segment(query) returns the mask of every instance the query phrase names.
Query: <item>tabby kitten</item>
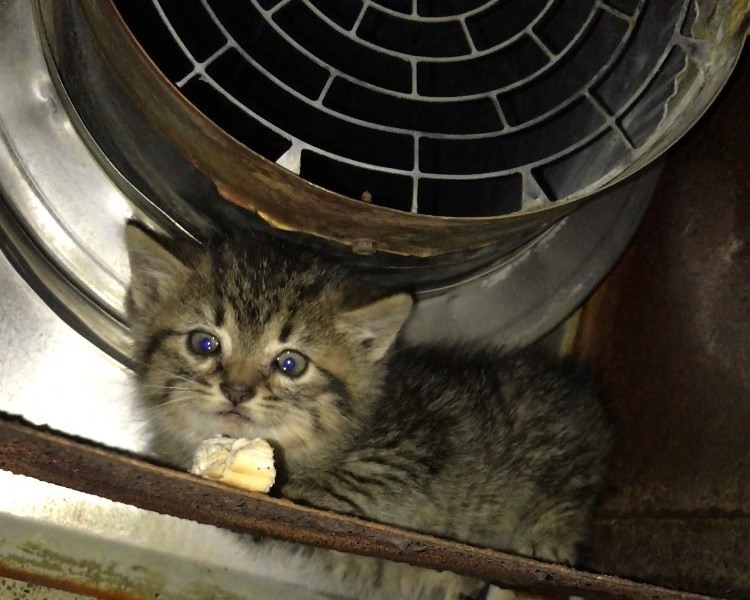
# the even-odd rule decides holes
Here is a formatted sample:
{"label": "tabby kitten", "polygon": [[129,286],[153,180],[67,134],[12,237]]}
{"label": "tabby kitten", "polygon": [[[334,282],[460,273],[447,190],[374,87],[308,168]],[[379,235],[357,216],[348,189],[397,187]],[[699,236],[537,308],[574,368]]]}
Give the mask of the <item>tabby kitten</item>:
{"label": "tabby kitten", "polygon": [[[199,246],[167,240],[131,221],[125,231],[133,277],[127,300],[143,401],[148,413],[154,451],[168,463],[186,469],[199,442],[215,435],[267,439],[274,447],[281,474],[274,491],[293,501],[482,546],[561,563],[574,563],[604,478],[611,433],[595,393],[586,381],[527,352],[505,355],[494,349],[463,346],[409,346],[396,339],[412,308],[412,298],[404,293],[385,295],[336,267],[281,241],[260,236]],[[476,593],[482,584],[457,576],[332,552],[305,550],[324,570],[360,586],[357,597],[417,597],[435,587],[446,600]]]}

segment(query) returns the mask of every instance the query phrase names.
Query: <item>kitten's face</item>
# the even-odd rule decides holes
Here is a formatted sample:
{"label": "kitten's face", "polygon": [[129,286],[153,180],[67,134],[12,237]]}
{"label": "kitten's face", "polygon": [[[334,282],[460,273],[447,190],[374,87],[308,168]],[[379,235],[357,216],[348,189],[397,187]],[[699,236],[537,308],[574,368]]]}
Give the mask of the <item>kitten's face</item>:
{"label": "kitten's face", "polygon": [[130,224],[127,234],[133,277],[129,298],[129,310],[143,396],[155,435],[156,451],[169,460],[186,467],[197,444],[214,435],[267,439],[284,451],[285,460],[300,463],[315,462],[334,452],[378,392],[382,375],[380,362],[411,309],[411,298],[402,294],[352,310],[344,306],[343,282],[312,261],[301,267],[293,251],[255,245],[250,256],[231,244],[204,250],[195,247],[182,249],[178,260],[161,241]]}

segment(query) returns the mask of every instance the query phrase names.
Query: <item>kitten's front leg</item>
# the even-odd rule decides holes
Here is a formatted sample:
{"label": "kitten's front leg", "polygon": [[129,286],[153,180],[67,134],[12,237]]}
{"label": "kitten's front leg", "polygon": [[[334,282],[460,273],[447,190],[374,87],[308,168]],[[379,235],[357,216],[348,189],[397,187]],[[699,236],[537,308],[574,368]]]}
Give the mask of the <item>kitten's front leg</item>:
{"label": "kitten's front leg", "polygon": [[342,485],[340,480],[335,474],[325,471],[314,471],[303,476],[291,477],[283,486],[280,491],[282,497],[302,505],[329,510],[339,513],[364,517],[369,514],[367,500],[371,498]]}
{"label": "kitten's front leg", "polygon": [[[268,493],[275,482],[276,472],[272,447],[264,440],[242,438],[238,439],[217,436],[203,441],[195,450],[190,471],[199,476],[223,482],[233,487]],[[356,503],[356,496],[349,491],[337,488],[335,475],[325,471],[313,471],[301,477],[292,478],[281,490],[282,496],[298,503],[343,513],[365,515],[365,507]]]}
{"label": "kitten's front leg", "polygon": [[528,519],[527,527],[517,533],[513,549],[516,553],[543,561],[571,566],[577,563],[579,546],[584,542],[584,535],[588,528],[593,501],[586,502],[551,499],[546,502],[540,502],[533,519]]}

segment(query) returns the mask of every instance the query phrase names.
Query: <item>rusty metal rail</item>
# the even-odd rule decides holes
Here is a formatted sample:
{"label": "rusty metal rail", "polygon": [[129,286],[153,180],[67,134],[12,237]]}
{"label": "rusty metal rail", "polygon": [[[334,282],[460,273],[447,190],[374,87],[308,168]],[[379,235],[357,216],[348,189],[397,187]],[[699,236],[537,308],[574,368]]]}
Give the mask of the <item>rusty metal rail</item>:
{"label": "rusty metal rail", "polygon": [[591,599],[678,600],[705,600],[709,597],[635,582],[611,576],[593,574],[407,531],[329,512],[302,507],[287,501],[242,491],[184,473],[151,464],[133,456],[29,424],[20,419],[0,414],[0,469],[149,510],[220,527],[238,532],[266,536],[297,543],[407,563],[438,570],[447,570],[510,587],[550,596],[580,595]]}

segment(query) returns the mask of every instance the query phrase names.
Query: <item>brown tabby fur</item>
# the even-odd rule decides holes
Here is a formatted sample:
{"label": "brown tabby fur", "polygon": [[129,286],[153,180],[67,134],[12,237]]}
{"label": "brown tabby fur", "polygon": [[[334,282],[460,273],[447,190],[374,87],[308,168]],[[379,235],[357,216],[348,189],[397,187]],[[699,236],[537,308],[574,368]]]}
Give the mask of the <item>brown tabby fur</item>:
{"label": "brown tabby fur", "polygon": [[[214,435],[267,439],[274,447],[282,474],[274,492],[297,502],[553,562],[574,563],[604,478],[611,441],[610,430],[595,392],[585,379],[527,352],[503,354],[497,349],[465,346],[408,346],[396,338],[412,307],[408,294],[387,295],[287,243],[263,236],[198,245],[174,243],[130,222],[126,236],[133,276],[128,303],[143,403],[146,408],[155,453],[176,467],[189,468],[196,445]],[[352,585],[358,597],[425,598],[434,588],[445,599],[476,593],[482,584],[456,576],[329,552],[299,551],[321,570]],[[309,358],[308,370],[295,379],[273,367],[274,359],[284,349],[294,349]],[[188,335],[195,330],[212,333],[221,343],[220,353],[205,358],[189,350]],[[246,399],[234,407],[219,389],[222,382],[245,390]]]}

